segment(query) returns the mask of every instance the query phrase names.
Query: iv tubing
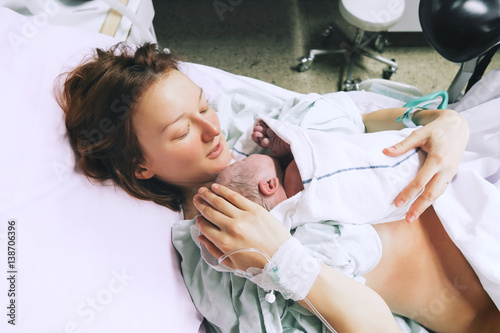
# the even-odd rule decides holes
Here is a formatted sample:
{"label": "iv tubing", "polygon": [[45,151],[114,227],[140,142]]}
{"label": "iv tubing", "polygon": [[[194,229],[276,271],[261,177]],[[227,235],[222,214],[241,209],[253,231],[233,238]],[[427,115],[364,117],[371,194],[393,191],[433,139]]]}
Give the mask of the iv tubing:
{"label": "iv tubing", "polygon": [[[233,269],[221,263],[228,258],[232,255],[241,252],[251,252],[258,253],[262,255],[266,258],[267,262],[271,262],[271,258],[264,251],[254,248],[239,248],[241,249],[236,249],[222,255],[218,260],[219,265],[223,266],[230,271],[236,274],[248,278],[252,276],[250,274],[238,269]],[[332,333],[337,333],[335,330],[326,320],[313,305],[307,298],[303,298],[305,302],[316,316],[320,319],[327,329]]]}

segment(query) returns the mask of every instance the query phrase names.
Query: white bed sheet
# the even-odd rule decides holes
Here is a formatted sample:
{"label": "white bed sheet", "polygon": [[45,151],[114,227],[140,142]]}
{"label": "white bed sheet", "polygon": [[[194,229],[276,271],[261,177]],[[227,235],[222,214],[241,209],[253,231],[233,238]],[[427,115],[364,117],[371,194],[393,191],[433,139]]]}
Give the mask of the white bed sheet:
{"label": "white bed sheet", "polygon": [[[80,61],[93,47],[111,45],[117,41],[103,35],[87,33],[76,29],[42,26],[30,35],[26,32],[31,21],[0,7],[0,107],[2,118],[0,125],[1,158],[0,169],[0,298],[0,332],[194,332],[198,332],[202,318],[193,305],[181,276],[177,256],[170,242],[170,227],[181,215],[153,203],[134,199],[116,187],[92,185],[83,175],[74,172],[74,158],[66,137],[62,111],[55,102],[52,93],[53,81],[59,73]],[[7,280],[7,224],[10,219],[16,219],[16,270],[15,298],[7,296],[10,285]],[[13,298],[16,302],[16,326],[9,325],[6,306]]]}
{"label": "white bed sheet", "polygon": [[[170,241],[170,227],[181,215],[158,205],[132,198],[117,187],[92,184],[83,176],[74,171],[73,156],[66,137],[62,113],[52,96],[53,81],[58,74],[77,63],[95,47],[111,45],[116,41],[105,36],[68,28],[41,26],[31,35],[25,35],[27,20],[11,11],[0,8],[0,111],[2,115],[0,134],[2,153],[0,162],[0,276],[7,276],[7,228],[9,219],[16,219],[16,327],[7,323],[7,308],[0,313],[0,332],[198,332],[202,318],[192,304],[181,277],[176,255]],[[454,183],[450,187],[450,194],[437,203],[436,209],[447,229],[471,263],[489,292],[499,297],[500,274],[498,265],[500,216],[495,195],[499,185],[498,178],[492,187],[480,181],[493,195],[489,212],[497,227],[492,229],[488,223],[480,223],[482,235],[496,236],[485,246],[486,238],[465,237],[455,225],[457,200],[470,201]],[[497,154],[479,174],[480,179],[496,174],[491,170],[500,165],[498,150],[481,149],[485,137],[500,148],[500,124],[492,122],[479,126],[485,118],[497,116],[500,103],[494,89],[477,89],[458,106],[477,128],[475,137],[469,147],[473,151],[471,157]],[[204,89],[210,100],[229,88],[243,87],[249,91],[265,92],[279,101],[300,95],[261,81],[235,75],[207,66],[186,64],[183,70]],[[402,102],[380,95],[364,92],[353,92],[349,94],[363,113],[385,107],[400,106]],[[8,280],[0,278],[0,304],[8,304]],[[496,71],[481,82],[500,82],[500,75]],[[470,219],[462,223],[473,233],[478,230]],[[405,332],[421,332],[420,328],[413,326]],[[221,122],[228,121],[232,115],[221,115]],[[469,164],[468,173],[477,166]],[[480,114],[473,111],[487,109]],[[483,102],[490,100],[487,108]]]}

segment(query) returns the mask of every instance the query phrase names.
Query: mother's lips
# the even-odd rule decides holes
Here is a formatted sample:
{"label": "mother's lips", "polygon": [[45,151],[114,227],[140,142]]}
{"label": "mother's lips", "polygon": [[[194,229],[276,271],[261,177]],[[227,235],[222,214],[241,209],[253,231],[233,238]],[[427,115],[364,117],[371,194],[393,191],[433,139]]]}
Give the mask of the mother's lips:
{"label": "mother's lips", "polygon": [[214,159],[218,157],[222,152],[223,148],[223,144],[222,146],[220,139],[219,141],[212,151],[206,156],[206,157],[210,159]]}

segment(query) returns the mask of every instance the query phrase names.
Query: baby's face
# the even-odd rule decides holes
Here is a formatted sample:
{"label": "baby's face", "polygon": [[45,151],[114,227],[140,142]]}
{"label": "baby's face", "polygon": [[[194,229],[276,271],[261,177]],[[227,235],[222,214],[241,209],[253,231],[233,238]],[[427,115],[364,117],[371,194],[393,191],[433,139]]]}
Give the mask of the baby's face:
{"label": "baby's face", "polygon": [[216,182],[223,185],[230,183],[235,176],[244,173],[251,173],[255,175],[253,181],[256,183],[267,178],[277,177],[281,180],[282,175],[280,174],[280,170],[275,160],[270,156],[259,154],[253,154],[248,157],[240,161],[234,163],[224,169],[217,177]]}

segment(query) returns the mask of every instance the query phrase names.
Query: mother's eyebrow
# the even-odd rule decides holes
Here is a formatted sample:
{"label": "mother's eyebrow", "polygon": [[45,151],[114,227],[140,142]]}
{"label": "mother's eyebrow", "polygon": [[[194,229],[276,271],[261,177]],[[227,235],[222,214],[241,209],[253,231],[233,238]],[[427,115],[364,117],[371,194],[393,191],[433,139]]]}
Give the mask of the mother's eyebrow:
{"label": "mother's eyebrow", "polygon": [[160,133],[163,133],[167,128],[175,123],[184,117],[185,117],[185,114],[184,113],[180,115],[172,121],[165,125],[162,129]]}

